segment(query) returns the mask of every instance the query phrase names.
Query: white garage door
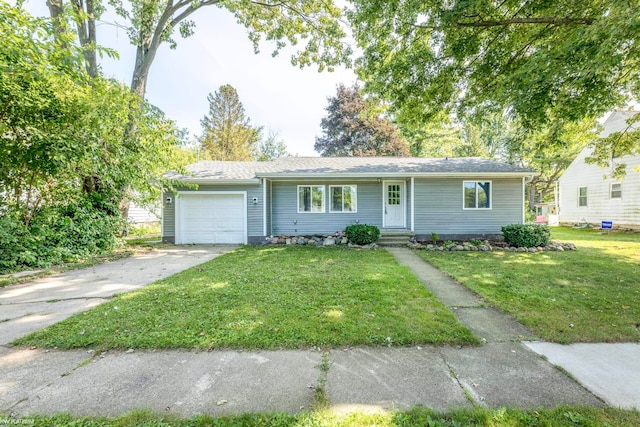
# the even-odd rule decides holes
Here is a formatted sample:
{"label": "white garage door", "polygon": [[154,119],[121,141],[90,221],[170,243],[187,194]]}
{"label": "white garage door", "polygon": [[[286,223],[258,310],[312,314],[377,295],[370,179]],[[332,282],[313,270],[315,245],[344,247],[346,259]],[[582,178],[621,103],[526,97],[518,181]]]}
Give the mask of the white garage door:
{"label": "white garage door", "polygon": [[176,200],[177,207],[176,243],[183,244],[192,243],[209,244],[246,243],[246,209],[245,194],[181,194]]}

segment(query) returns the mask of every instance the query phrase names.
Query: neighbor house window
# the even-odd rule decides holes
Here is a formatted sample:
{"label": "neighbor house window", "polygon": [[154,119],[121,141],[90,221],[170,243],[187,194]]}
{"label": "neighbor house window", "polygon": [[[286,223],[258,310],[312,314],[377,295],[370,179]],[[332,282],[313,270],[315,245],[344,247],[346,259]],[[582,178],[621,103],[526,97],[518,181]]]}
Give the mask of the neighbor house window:
{"label": "neighbor house window", "polygon": [[586,207],[587,205],[587,187],[579,187],[578,192],[578,206],[581,207]]}
{"label": "neighbor house window", "polygon": [[463,185],[464,193],[464,209],[491,209],[491,181],[464,181]]}
{"label": "neighbor house window", "polygon": [[316,213],[320,213],[325,212],[325,191],[324,186],[311,185],[305,186],[297,186],[298,190],[298,212],[301,213],[307,212]]}
{"label": "neighbor house window", "polygon": [[330,209],[331,212],[357,212],[357,187],[353,185],[345,185],[343,186],[330,186],[330,198],[331,202]]}
{"label": "neighbor house window", "polygon": [[622,198],[622,184],[620,183],[613,183],[611,184],[610,193],[610,198],[614,199],[615,198]]}

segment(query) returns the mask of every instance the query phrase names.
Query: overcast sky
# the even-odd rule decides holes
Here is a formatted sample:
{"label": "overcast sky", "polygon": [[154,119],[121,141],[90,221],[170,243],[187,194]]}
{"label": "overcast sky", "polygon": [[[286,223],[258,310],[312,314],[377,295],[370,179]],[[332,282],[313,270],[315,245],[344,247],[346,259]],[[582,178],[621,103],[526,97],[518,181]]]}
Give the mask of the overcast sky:
{"label": "overcast sky", "polygon": [[[320,135],[320,120],[324,116],[328,97],[334,95],[338,83],[352,84],[356,78],[352,70],[338,69],[332,73],[327,72],[317,73],[317,67],[300,69],[291,65],[289,55],[285,54],[272,58],[270,46],[265,45],[260,53],[256,55],[243,27],[237,23],[228,11],[214,7],[205,7],[191,15],[196,23],[195,34],[185,40],[175,35],[178,44],[177,49],[171,50],[166,43],[161,46],[151,68],[146,93],[147,100],[161,109],[182,128],[187,128],[193,136],[201,133],[200,119],[208,112],[207,95],[216,91],[221,85],[230,84],[236,89],[252,124],[277,131],[286,144],[290,153],[305,156],[318,156],[313,148],[315,137]],[[129,84],[135,57],[135,48],[130,44],[124,29],[108,24],[98,24],[98,44],[119,51],[120,60],[102,58],[101,62],[103,73]],[[27,9],[34,15],[48,15],[45,0],[28,0]],[[123,23],[123,19],[104,16],[104,22],[116,19]]]}

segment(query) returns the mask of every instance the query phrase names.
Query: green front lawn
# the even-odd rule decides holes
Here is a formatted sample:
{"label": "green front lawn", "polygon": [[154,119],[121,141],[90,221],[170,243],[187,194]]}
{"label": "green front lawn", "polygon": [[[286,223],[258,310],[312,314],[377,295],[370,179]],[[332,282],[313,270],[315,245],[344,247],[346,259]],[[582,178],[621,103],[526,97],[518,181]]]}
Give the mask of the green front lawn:
{"label": "green front lawn", "polygon": [[62,348],[88,347],[101,349],[120,348],[215,348],[262,349],[296,348],[357,345],[474,344],[479,343],[469,330],[458,323],[452,313],[433,296],[406,267],[400,266],[387,251],[362,251],[342,248],[288,247],[269,247],[242,248],[133,292],[122,295],[90,311],[82,313],[18,340],[15,344]]}
{"label": "green front lawn", "polygon": [[563,228],[552,228],[552,238],[562,241],[575,243],[579,250],[567,252],[520,253],[500,252],[418,252],[424,259],[456,278],[496,307],[512,315],[545,340],[562,343],[583,342],[640,342],[640,233],[613,232],[608,234],[595,230],[578,230]]}
{"label": "green front lawn", "polygon": [[472,427],[539,427],[609,426],[613,427],[636,426],[640,424],[640,412],[636,411],[611,408],[595,408],[562,406],[557,408],[532,410],[512,409],[494,409],[478,408],[452,411],[444,413],[422,408],[400,411],[392,411],[375,414],[354,413],[341,415],[327,411],[322,411],[294,414],[249,414],[216,418],[202,414],[185,420],[171,415],[163,415],[142,411],[133,412],[116,418],[73,417],[68,415],[42,416],[24,419],[25,423],[33,426],[70,425],[78,427],[118,427],[142,425],[152,427],[187,427],[206,426],[229,427],[265,426],[276,427],[297,427],[306,426],[329,427],[338,426],[351,427],[368,426],[391,427],[399,426],[410,427],[422,427],[426,426],[449,427],[467,426]]}

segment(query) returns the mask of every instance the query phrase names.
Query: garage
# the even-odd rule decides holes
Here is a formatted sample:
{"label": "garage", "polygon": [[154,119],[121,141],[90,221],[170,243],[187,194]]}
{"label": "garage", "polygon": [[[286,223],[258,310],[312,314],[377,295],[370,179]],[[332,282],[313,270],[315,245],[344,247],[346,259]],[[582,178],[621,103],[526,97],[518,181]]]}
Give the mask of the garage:
{"label": "garage", "polygon": [[181,192],[176,199],[176,243],[181,244],[242,244],[247,242],[246,192],[195,192],[189,193]]}

